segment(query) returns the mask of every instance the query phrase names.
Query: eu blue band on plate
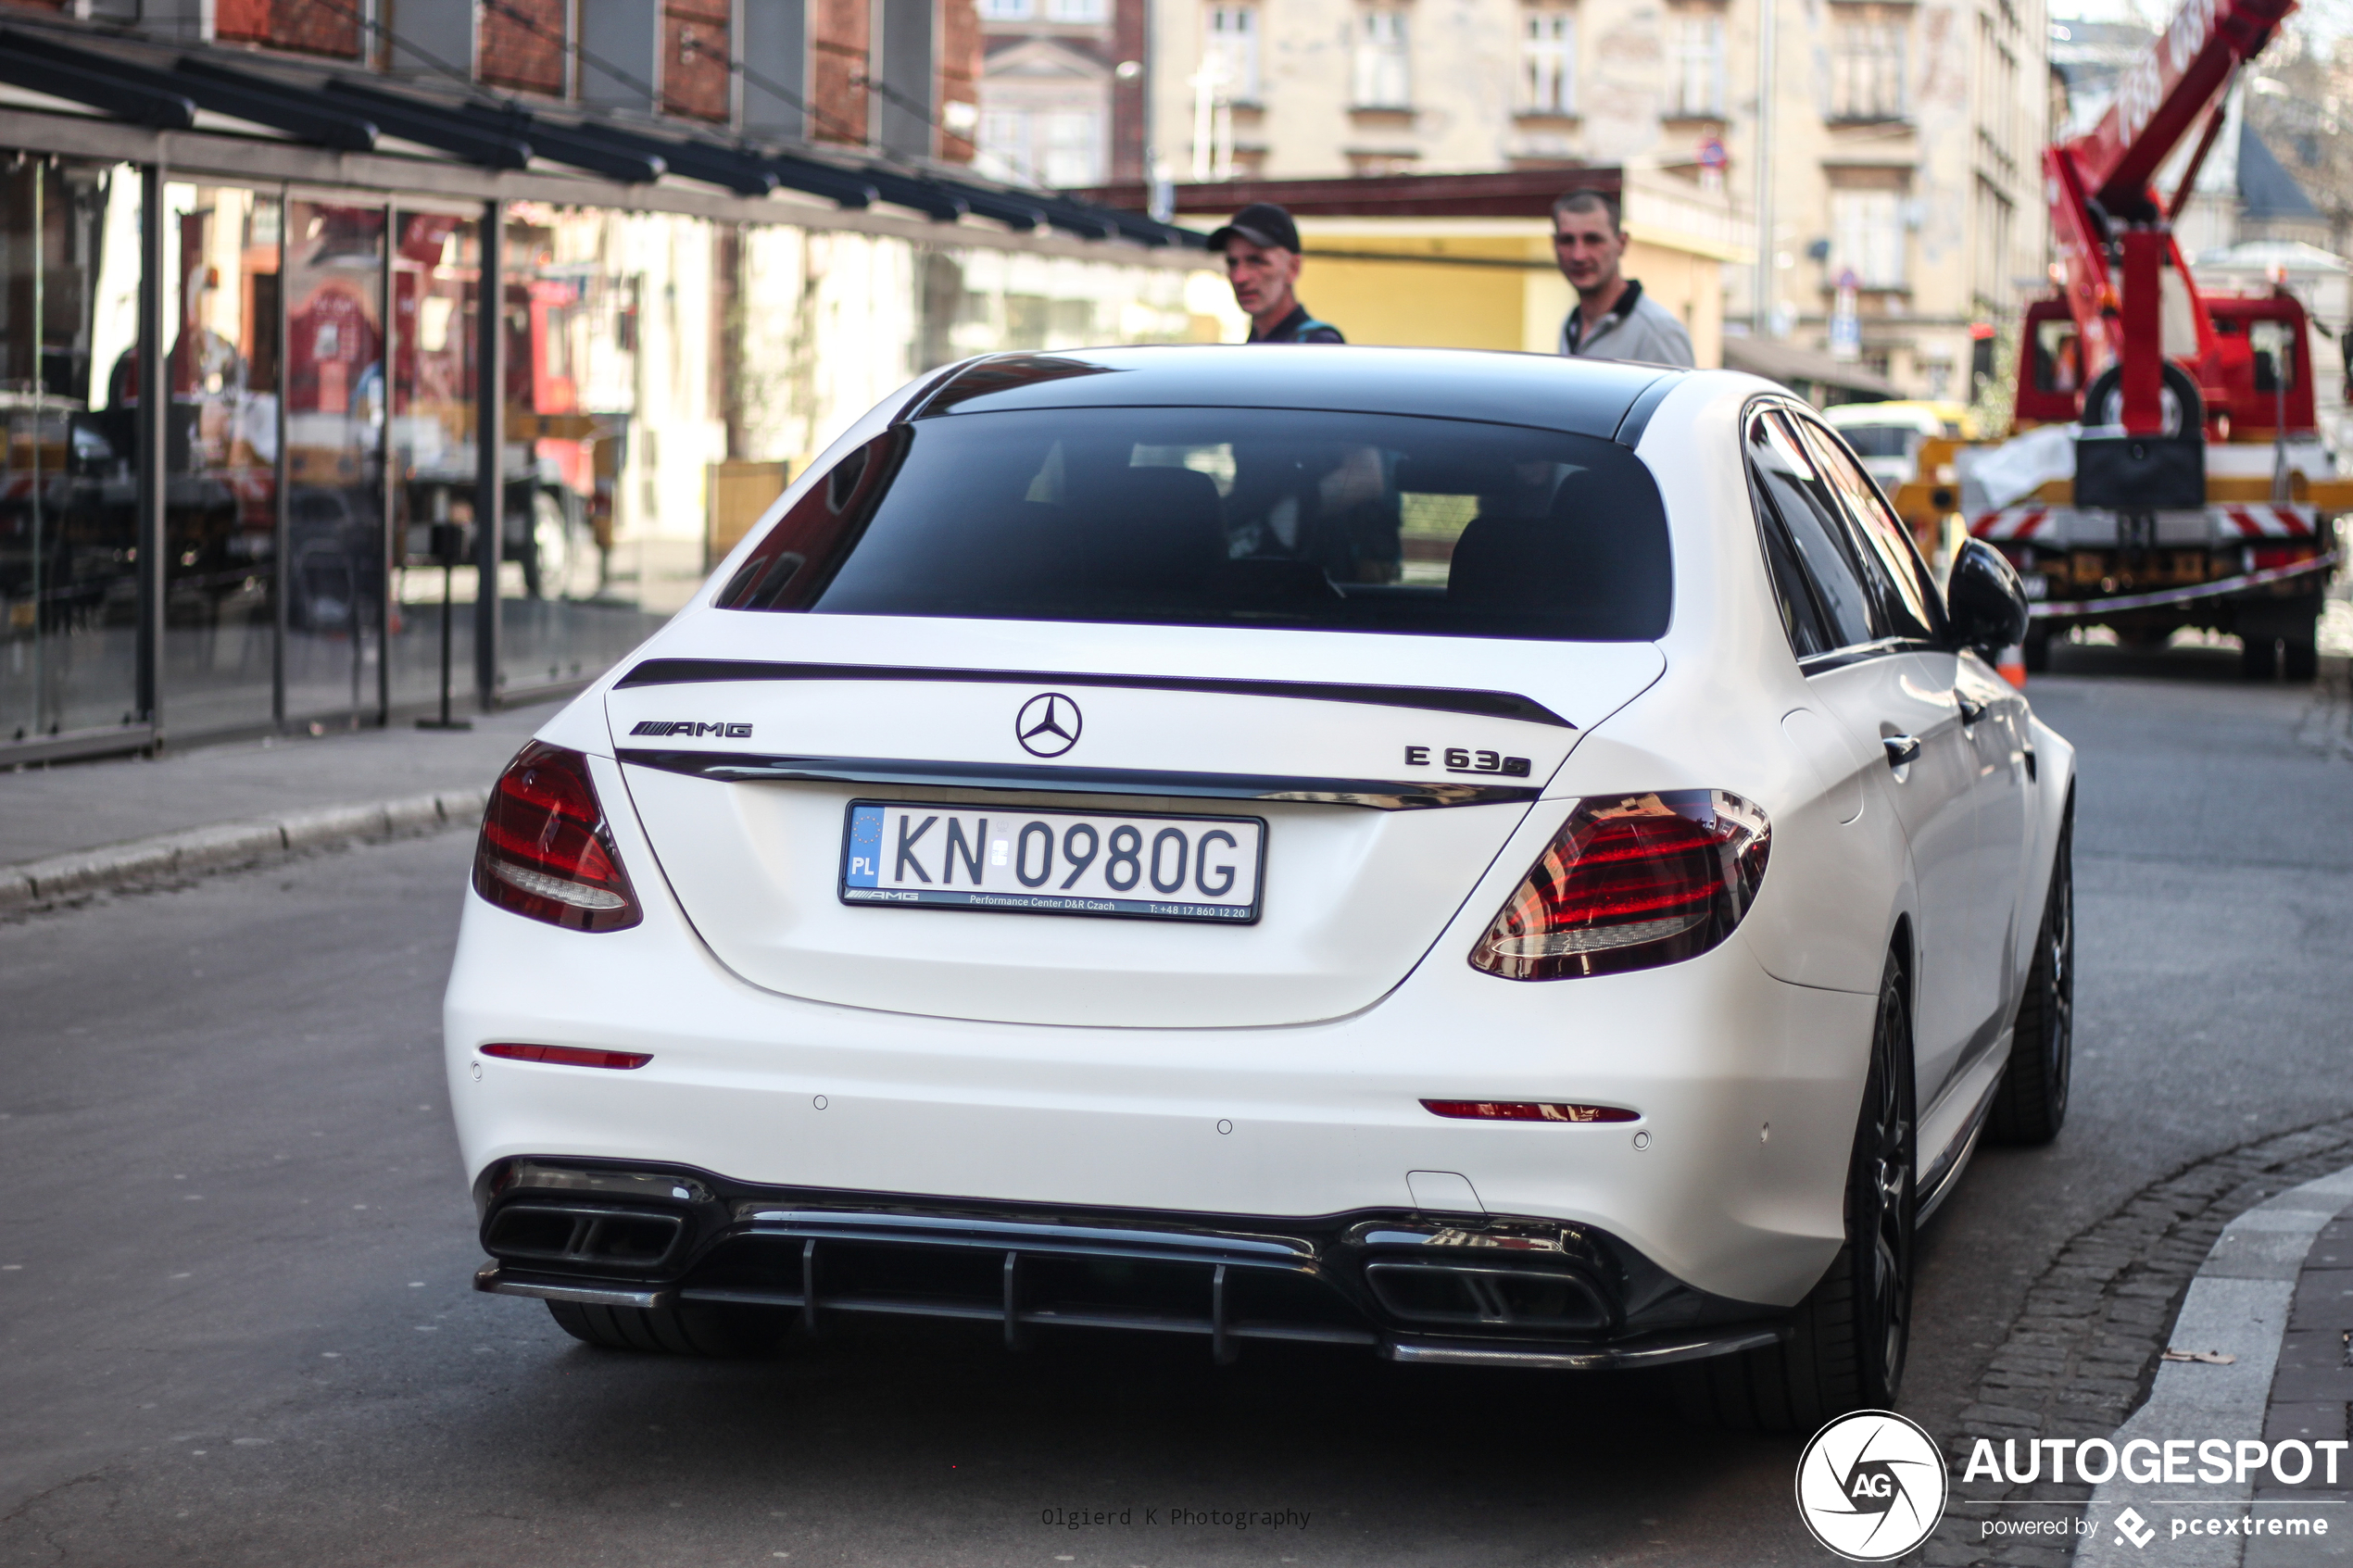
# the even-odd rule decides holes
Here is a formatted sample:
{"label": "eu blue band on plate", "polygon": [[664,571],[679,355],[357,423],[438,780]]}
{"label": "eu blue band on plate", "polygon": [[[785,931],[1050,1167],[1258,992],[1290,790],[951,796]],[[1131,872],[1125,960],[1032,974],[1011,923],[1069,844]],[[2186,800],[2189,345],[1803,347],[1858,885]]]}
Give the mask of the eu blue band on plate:
{"label": "eu blue band on plate", "polygon": [[876,887],[886,809],[879,805],[862,804],[853,807],[845,851],[844,884],[849,887]]}

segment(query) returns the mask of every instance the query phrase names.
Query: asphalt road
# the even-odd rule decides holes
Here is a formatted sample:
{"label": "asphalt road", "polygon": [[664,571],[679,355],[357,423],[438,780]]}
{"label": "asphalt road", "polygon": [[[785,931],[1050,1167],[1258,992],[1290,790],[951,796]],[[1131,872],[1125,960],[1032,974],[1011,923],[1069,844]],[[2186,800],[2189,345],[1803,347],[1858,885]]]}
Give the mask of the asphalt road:
{"label": "asphalt road", "polygon": [[[1076,1336],[1014,1358],[961,1325],[862,1327],[767,1364],[706,1364],[596,1352],[573,1343],[533,1303],[472,1294],[472,1220],[440,1088],[436,1014],[470,846],[459,834],[338,854],[0,926],[0,1564],[977,1564],[1820,1562],[1790,1501],[1796,1441],[1695,1435],[1674,1424],[1646,1383],[1388,1367],[1359,1353],[1252,1349],[1225,1370],[1194,1343]],[[2037,708],[2083,747],[2078,857],[2082,989],[2075,1116],[2051,1149],[1987,1151],[1928,1235],[1907,1410],[1943,1436],[2032,1278],[2061,1242],[2168,1171],[2259,1135],[2353,1111],[2342,952],[2353,918],[2346,712],[2302,690],[2239,687],[2226,660],[2066,650],[2099,672],[2037,681]],[[1240,1509],[1305,1516],[1278,1530],[1176,1519]],[[1114,1513],[1079,1529],[1042,1522],[1053,1511]]]}

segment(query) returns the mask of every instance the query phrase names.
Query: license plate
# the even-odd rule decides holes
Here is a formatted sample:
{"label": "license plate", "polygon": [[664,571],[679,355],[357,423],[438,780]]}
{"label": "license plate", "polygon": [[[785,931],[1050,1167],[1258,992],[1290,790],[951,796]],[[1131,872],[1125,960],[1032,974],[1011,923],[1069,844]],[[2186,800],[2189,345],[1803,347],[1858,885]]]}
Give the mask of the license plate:
{"label": "license plate", "polygon": [[840,898],[847,903],[1248,923],[1258,920],[1266,824],[1256,818],[1039,811],[904,801],[853,801],[849,809],[841,866]]}

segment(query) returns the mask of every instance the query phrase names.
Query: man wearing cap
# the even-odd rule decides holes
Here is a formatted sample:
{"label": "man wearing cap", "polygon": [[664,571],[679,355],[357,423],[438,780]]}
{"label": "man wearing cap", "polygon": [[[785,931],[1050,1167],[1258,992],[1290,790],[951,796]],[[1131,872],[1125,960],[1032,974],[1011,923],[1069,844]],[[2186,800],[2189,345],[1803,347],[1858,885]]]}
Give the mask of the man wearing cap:
{"label": "man wearing cap", "polygon": [[1560,197],[1552,207],[1556,264],[1579,295],[1579,303],[1563,323],[1559,351],[1564,356],[1692,367],[1695,358],[1689,333],[1674,314],[1643,294],[1640,281],[1624,278],[1619,268],[1628,245],[1615,199],[1592,189],[1579,189]]}
{"label": "man wearing cap", "polygon": [[1290,215],[1279,206],[1259,202],[1244,207],[1209,237],[1208,249],[1224,254],[1228,276],[1239,306],[1252,320],[1248,342],[1339,344],[1346,342],[1338,328],[1312,317],[1297,300],[1293,288],[1302,265],[1299,234]]}

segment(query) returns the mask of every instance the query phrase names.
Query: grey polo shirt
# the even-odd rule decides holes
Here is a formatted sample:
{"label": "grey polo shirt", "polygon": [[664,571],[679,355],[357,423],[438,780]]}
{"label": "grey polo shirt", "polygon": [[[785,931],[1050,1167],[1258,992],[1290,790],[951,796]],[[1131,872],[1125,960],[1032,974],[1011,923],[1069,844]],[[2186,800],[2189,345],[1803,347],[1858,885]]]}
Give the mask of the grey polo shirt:
{"label": "grey polo shirt", "polygon": [[1590,334],[1584,334],[1581,315],[1573,308],[1563,323],[1558,352],[1564,356],[1691,367],[1696,363],[1689,332],[1674,314],[1643,294],[1639,281],[1628,280],[1624,293]]}

